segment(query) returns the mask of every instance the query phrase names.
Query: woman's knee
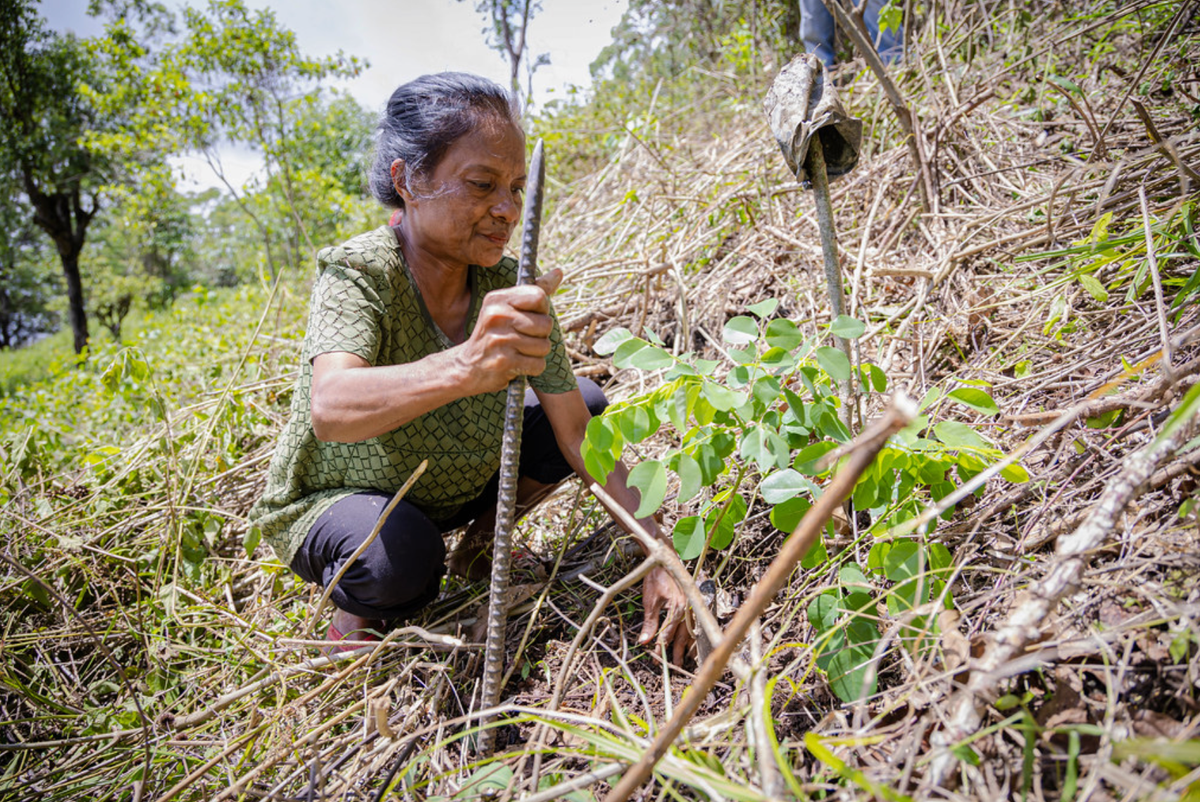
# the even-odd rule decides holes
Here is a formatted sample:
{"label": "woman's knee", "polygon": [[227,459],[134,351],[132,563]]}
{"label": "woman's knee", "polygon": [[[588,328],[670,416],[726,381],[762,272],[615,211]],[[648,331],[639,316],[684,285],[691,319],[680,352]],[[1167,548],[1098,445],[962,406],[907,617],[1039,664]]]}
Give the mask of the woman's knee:
{"label": "woman's knee", "polygon": [[607,407],[609,403],[603,392],[595,382],[585,377],[577,377],[577,383],[586,405],[593,416],[600,415]]}
{"label": "woman's knee", "polygon": [[374,588],[371,606],[386,609],[404,608],[424,598],[428,604],[431,586],[436,598],[436,588],[445,572],[446,549],[444,541],[436,526],[426,519],[421,526],[408,526],[385,524],[373,546],[368,548],[361,558],[370,562]]}
{"label": "woman's knee", "polygon": [[445,567],[446,548],[436,525],[412,505],[402,502],[394,508],[375,539],[341,572],[376,523],[387,500],[376,494],[365,494],[338,503],[309,537],[317,558],[310,553],[299,555],[292,565],[301,576],[327,586],[342,572],[331,598],[340,608],[364,617],[386,619],[405,617],[436,598]]}

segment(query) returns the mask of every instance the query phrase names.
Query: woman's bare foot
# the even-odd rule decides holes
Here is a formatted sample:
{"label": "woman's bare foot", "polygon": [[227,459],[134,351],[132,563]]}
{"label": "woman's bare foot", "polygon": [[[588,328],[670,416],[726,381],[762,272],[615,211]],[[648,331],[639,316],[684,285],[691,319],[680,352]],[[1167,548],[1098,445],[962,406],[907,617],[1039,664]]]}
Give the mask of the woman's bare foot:
{"label": "woman's bare foot", "polygon": [[469,531],[447,559],[447,568],[453,574],[471,581],[478,581],[489,577],[491,573],[491,558],[492,544],[490,539],[484,540],[469,537],[471,533]]}

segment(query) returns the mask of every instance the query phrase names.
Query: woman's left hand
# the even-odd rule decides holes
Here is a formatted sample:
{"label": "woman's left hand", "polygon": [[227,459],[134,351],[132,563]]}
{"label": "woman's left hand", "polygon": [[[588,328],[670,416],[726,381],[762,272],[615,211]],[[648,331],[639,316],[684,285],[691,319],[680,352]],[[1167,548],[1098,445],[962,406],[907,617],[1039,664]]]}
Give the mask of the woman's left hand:
{"label": "woman's left hand", "polygon": [[[638,641],[640,645],[648,644],[657,637],[655,644],[656,649],[662,649],[666,644],[671,644],[671,659],[674,664],[681,665],[688,648],[695,638],[685,619],[687,604],[686,597],[667,571],[661,566],[656,566],[648,573],[643,581],[643,601],[645,618]],[[660,615],[666,612],[666,618],[660,628]]]}

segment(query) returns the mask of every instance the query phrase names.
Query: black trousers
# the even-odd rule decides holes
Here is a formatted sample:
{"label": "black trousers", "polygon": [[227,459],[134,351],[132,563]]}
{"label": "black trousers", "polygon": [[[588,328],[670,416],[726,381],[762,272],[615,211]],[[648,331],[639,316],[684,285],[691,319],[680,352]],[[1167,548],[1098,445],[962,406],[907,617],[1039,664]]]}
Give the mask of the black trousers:
{"label": "black trousers", "polygon": [[[442,535],[463,526],[495,506],[498,493],[499,476],[495,474],[480,494],[447,521],[435,522],[408,500],[401,500],[389,516],[379,534],[343,576],[330,596],[335,605],[348,613],[371,619],[406,619],[436,599],[445,570],[446,549]],[[392,496],[386,492],[364,492],[342,499],[319,517],[293,558],[290,568],[305,580],[326,586],[371,532]],[[544,484],[553,485],[572,475],[573,470],[559,449],[549,421],[532,390],[526,390],[519,474]],[[599,415],[608,404],[597,384],[581,377],[577,382],[592,415]]]}

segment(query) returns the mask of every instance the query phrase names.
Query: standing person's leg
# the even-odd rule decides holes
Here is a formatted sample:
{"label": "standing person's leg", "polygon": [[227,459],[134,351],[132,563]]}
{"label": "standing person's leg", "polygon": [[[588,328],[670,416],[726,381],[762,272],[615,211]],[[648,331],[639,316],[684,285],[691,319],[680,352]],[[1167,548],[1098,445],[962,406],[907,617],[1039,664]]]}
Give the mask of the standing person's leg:
{"label": "standing person's leg", "polygon": [[[439,528],[416,507],[402,499],[395,507],[375,539],[347,570],[329,597],[336,608],[328,636],[328,640],[360,639],[366,630],[382,628],[384,620],[408,618],[437,598],[443,573],[446,551]],[[317,519],[291,563],[292,569],[302,578],[326,587],[371,532],[391,498],[391,494],[380,492],[362,492],[338,501]]]}
{"label": "standing person's leg", "polygon": [[902,28],[898,30],[889,29],[881,31],[879,23],[879,13],[888,0],[869,0],[863,18],[876,49],[885,63],[894,63],[900,61],[903,55]]}
{"label": "standing person's leg", "polygon": [[[573,470],[559,448],[549,421],[533,390],[526,390],[515,516],[516,521],[543,500],[564,480],[573,475]],[[450,573],[473,580],[479,580],[489,575],[491,568],[490,548],[494,533],[499,480],[497,474],[478,497],[443,528],[444,532],[470,522],[461,542],[448,559]],[[577,382],[585,403],[593,416],[601,414],[608,403],[602,391],[592,380],[577,377]]]}
{"label": "standing person's leg", "polygon": [[834,47],[835,29],[834,19],[821,0],[799,0],[800,12],[800,37],[806,51],[816,55],[828,66],[833,66],[835,59]]}

